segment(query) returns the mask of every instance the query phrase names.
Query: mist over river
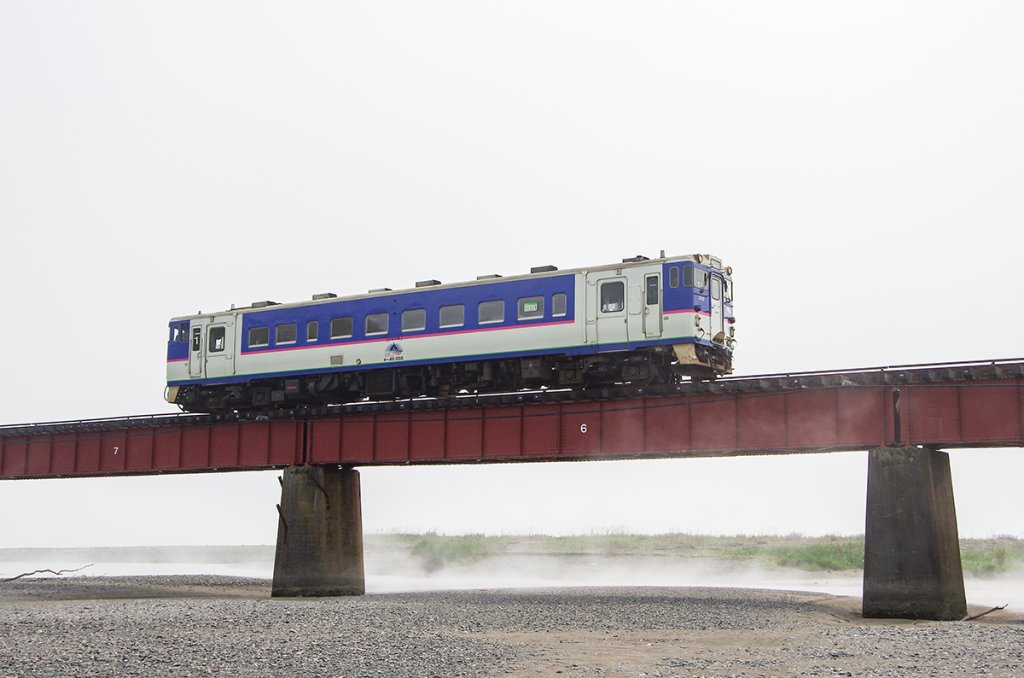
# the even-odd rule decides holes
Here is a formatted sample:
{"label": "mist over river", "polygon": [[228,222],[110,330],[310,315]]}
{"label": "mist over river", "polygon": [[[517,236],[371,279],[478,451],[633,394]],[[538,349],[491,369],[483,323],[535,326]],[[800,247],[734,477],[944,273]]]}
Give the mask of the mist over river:
{"label": "mist over river", "polygon": [[[862,573],[858,570],[814,572],[791,567],[769,567],[750,561],[643,554],[615,555],[595,553],[517,553],[490,555],[462,562],[426,566],[422,557],[379,536],[369,538],[365,556],[367,594],[452,590],[587,587],[713,587],[803,591],[857,597],[862,594]],[[42,569],[63,570],[84,569],[61,576],[217,575],[271,579],[273,574],[273,546],[246,546],[242,547],[154,547],[94,549],[0,549],[0,579]],[[1024,612],[1024,573],[1016,569],[1007,573],[989,576],[964,576],[968,603],[987,607],[1008,604],[1008,611]],[[36,577],[53,577],[44,572]]]}

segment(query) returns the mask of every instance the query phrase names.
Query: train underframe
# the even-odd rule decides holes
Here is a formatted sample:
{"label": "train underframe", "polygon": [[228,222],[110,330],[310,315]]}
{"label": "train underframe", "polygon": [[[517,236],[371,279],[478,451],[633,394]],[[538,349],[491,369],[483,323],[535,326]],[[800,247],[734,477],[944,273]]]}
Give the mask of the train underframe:
{"label": "train underframe", "polygon": [[169,388],[168,400],[191,412],[261,411],[371,400],[405,399],[419,397],[453,397],[467,393],[489,393],[556,388],[582,389],[615,385],[659,385],[677,383],[685,378],[708,379],[731,372],[731,355],[724,349],[693,344],[655,347],[627,352],[615,352],[576,357],[562,355],[482,360],[419,366],[399,366],[372,370],[262,379],[240,384],[218,385],[188,385]]}

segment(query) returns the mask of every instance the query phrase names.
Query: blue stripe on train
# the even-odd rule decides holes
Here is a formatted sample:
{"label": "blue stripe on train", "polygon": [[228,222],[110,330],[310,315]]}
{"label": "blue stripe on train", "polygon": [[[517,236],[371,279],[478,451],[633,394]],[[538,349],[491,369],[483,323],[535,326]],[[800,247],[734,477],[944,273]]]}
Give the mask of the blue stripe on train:
{"label": "blue stripe on train", "polygon": [[[268,350],[277,347],[273,330],[279,324],[296,323],[298,342],[287,342],[287,346],[299,345],[317,347],[367,339],[364,320],[367,315],[388,313],[388,333],[371,335],[372,340],[400,339],[404,334],[401,327],[401,315],[404,310],[426,309],[426,335],[455,330],[506,328],[555,321],[573,321],[575,308],[575,276],[571,274],[504,282],[491,282],[446,289],[426,289],[358,299],[246,311],[242,311],[242,352],[247,354],[257,352],[249,347],[249,330],[254,327],[270,328]],[[546,306],[542,318],[523,320],[517,319],[517,299],[543,295]],[[477,306],[483,301],[505,301],[505,322],[479,324],[477,318]],[[457,328],[441,328],[439,320],[440,307],[464,305],[464,324]],[[330,337],[330,321],[335,318],[353,318],[352,336],[332,341]],[[566,313],[557,317],[552,316],[551,298],[554,293],[567,294]],[[318,322],[318,337],[316,341],[306,341],[306,324],[311,321]]]}
{"label": "blue stripe on train", "polygon": [[207,385],[219,385],[237,383],[243,383],[266,378],[282,378],[341,372],[347,372],[464,362],[477,360],[552,355],[561,355],[580,356],[606,352],[630,350],[642,346],[668,345],[692,343],[696,343],[694,339],[657,340],[601,345],[600,350],[595,351],[593,346],[580,346],[554,350],[509,352],[490,354],[484,354],[423,360],[407,360],[376,365],[359,365],[249,374],[238,376],[192,379],[169,381],[168,385],[177,386],[196,384]]}

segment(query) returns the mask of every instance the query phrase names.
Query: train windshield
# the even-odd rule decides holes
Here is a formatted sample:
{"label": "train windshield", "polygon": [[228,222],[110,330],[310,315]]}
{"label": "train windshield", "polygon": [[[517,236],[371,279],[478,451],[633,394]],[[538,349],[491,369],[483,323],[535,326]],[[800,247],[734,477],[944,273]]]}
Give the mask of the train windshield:
{"label": "train windshield", "polygon": [[686,286],[695,287],[703,289],[708,286],[708,272],[693,265],[689,265],[684,268],[684,283]]}

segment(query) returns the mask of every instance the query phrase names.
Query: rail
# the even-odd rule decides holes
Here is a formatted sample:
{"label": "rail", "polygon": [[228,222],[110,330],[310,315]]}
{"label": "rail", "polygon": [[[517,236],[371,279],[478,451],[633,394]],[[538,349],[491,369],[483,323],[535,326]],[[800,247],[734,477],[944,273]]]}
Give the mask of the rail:
{"label": "rail", "polygon": [[273,410],[269,412],[237,412],[213,414],[191,413],[163,413],[103,418],[32,423],[0,424],[0,437],[84,431],[199,425],[218,422],[292,420],[352,414],[489,407],[515,404],[618,400],[643,396],[770,392],[803,389],[913,384],[941,384],[1022,378],[1024,374],[1024,358],[1015,358],[868,367],[851,369],[772,373],[724,377],[710,381],[690,381],[672,385],[628,385],[581,390],[555,389],[487,394],[464,394],[449,398],[421,398],[386,401],[361,401],[343,404]]}

